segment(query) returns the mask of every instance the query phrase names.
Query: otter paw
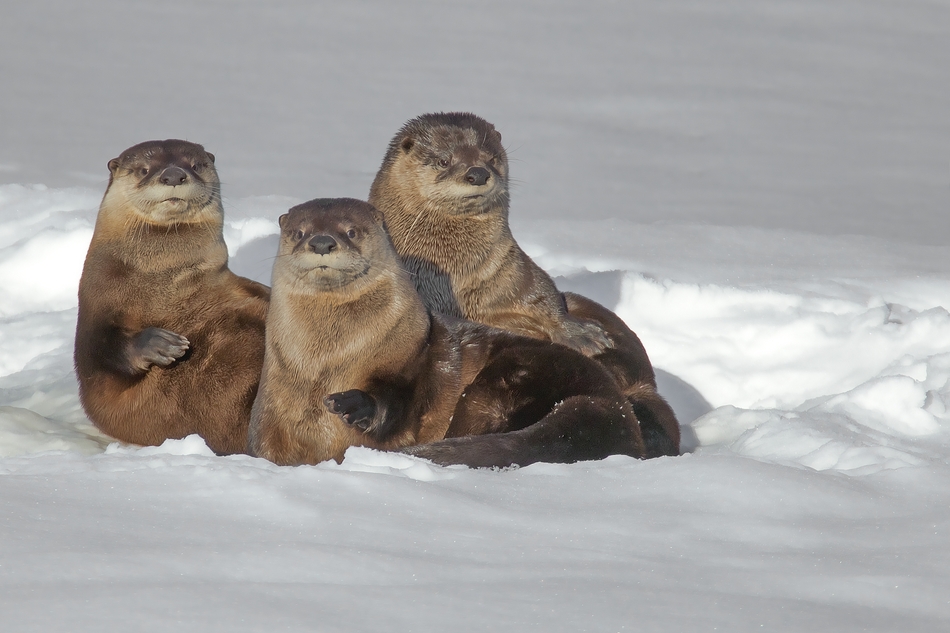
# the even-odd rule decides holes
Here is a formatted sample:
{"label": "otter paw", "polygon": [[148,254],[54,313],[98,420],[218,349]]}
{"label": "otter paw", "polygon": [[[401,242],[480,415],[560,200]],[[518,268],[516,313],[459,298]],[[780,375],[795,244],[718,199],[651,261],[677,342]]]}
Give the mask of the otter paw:
{"label": "otter paw", "polygon": [[589,357],[594,356],[614,346],[613,342],[603,328],[598,324],[588,321],[573,320],[568,323],[566,340],[556,342],[563,344],[576,350]]}
{"label": "otter paw", "polygon": [[151,327],[144,330],[134,337],[131,344],[132,348],[130,356],[131,365],[145,371],[152,365],[167,366],[183,356],[191,345],[186,338],[174,332],[160,328]]}
{"label": "otter paw", "polygon": [[344,423],[357,428],[364,432],[369,431],[373,424],[377,409],[374,399],[364,391],[355,389],[332,394],[324,397],[324,404],[329,411],[339,416]]}

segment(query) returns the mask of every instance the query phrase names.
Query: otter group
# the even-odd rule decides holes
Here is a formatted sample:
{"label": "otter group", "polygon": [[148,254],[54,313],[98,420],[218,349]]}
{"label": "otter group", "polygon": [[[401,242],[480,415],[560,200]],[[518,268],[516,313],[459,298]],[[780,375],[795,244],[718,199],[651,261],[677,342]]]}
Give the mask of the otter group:
{"label": "otter group", "polygon": [[489,122],[469,113],[428,114],[409,121],[393,138],[366,201],[322,198],[294,207],[280,218],[280,244],[270,289],[229,272],[222,234],[223,210],[213,156],[197,144],[172,140],[141,143],[109,162],[110,177],[82,275],[75,355],[82,404],[91,420],[103,431],[123,441],[149,445],[198,432],[218,454],[245,452],[288,466],[340,459],[350,445],[405,452],[442,464],[494,467],[598,459],[614,454],[648,457],[679,454],[679,428],[671,407],[657,394],[653,368],[638,337],[611,311],[580,295],[559,292],[550,277],[517,246],[508,224],[508,162],[499,134]]}

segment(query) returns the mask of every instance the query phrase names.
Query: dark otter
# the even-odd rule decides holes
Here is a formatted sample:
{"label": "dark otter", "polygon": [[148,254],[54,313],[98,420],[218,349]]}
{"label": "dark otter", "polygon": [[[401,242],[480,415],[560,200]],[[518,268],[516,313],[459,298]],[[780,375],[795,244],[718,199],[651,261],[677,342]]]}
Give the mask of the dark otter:
{"label": "dark otter", "polygon": [[272,279],[272,297],[267,323],[265,363],[250,422],[250,452],[280,464],[316,463],[330,459],[341,460],[347,446],[360,445],[389,450],[398,449],[444,464],[458,463],[476,467],[524,465],[537,461],[564,462],[602,458],[611,454],[643,455],[642,439],[634,410],[608,373],[597,363],[569,348],[441,315],[429,314],[390,243],[381,214],[368,203],[350,199],[314,200],[295,207],[280,218],[281,239]]}
{"label": "dark otter", "polygon": [[614,313],[581,295],[560,293],[549,275],[534,263],[516,244],[509,227],[508,161],[498,130],[485,120],[471,113],[426,114],[406,123],[392,140],[370,191],[369,202],[382,211],[396,249],[413,275],[417,288],[430,310],[465,318],[519,334],[564,344],[598,360],[612,372],[622,387],[639,394],[633,402],[641,421],[648,456],[675,455],[679,453],[679,425],[669,405],[657,393],[653,368],[639,339]]}
{"label": "dark otter", "polygon": [[264,356],[264,328],[269,290],[261,284],[234,275],[227,267],[228,253],[222,234],[223,212],[214,157],[197,144],[179,140],[148,141],[129,148],[108,163],[111,177],[100,208],[79,286],[79,307],[74,357],[83,408],[98,428],[119,440],[149,446],[198,432],[212,450],[222,454],[244,452],[247,442],[247,424]]}

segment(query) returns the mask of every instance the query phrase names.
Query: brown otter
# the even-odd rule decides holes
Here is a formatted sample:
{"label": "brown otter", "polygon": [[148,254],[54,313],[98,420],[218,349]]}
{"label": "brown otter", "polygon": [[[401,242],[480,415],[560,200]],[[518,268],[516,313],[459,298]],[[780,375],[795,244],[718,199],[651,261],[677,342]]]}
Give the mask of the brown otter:
{"label": "brown otter", "polygon": [[88,417],[104,432],[123,441],[147,445],[199,433],[213,450],[222,454],[242,452],[246,449],[247,424],[263,361],[265,320],[269,293],[268,287],[234,275],[227,267],[228,253],[222,236],[223,212],[214,157],[197,144],[178,140],[149,141],[133,146],[108,163],[111,177],[100,208],[79,286],[79,307],[74,356],[81,400]]}
{"label": "brown otter", "polygon": [[674,455],[679,453],[679,425],[669,405],[657,394],[653,368],[639,338],[611,311],[580,295],[559,292],[550,276],[532,261],[516,243],[509,228],[508,161],[499,133],[491,123],[471,113],[439,113],[423,115],[406,123],[391,142],[370,191],[369,202],[383,212],[395,247],[414,277],[417,288],[430,310],[458,316],[516,333],[568,345],[603,363],[621,384],[639,395],[633,402],[642,423],[647,456]]}
{"label": "brown otter", "polygon": [[250,424],[249,452],[280,464],[316,463],[330,459],[341,460],[347,447],[357,445],[408,452],[444,464],[459,463],[477,467],[523,465],[538,461],[565,462],[601,458],[611,454],[643,455],[642,440],[634,410],[605,369],[576,351],[548,342],[519,336],[448,316],[432,315],[423,304],[390,242],[381,213],[367,203],[350,199],[322,199],[299,205],[280,218],[280,246],[274,267],[263,373]]}

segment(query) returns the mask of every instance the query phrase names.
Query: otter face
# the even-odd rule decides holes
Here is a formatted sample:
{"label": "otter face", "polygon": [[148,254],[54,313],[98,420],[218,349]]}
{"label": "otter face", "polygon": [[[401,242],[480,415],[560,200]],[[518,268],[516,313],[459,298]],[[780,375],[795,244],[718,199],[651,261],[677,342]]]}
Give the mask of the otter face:
{"label": "otter face", "polygon": [[507,207],[508,193],[508,166],[506,153],[501,143],[501,134],[489,123],[473,114],[426,114],[408,123],[394,142],[393,149],[413,164],[414,169],[399,176],[410,178],[419,194],[430,203],[429,207],[454,215],[481,214]]}
{"label": "otter face", "polygon": [[220,220],[220,185],[212,154],[205,151],[201,145],[179,140],[150,141],[133,146],[108,163],[110,182],[106,196],[122,196],[145,223],[170,226],[186,223],[196,223]]}
{"label": "otter face", "polygon": [[278,220],[281,228],[280,244],[276,263],[287,275],[274,274],[275,279],[293,279],[291,291],[309,294],[316,292],[364,292],[363,288],[387,272],[401,267],[399,261],[385,231],[381,214],[368,203],[350,199],[319,199],[293,207]]}

